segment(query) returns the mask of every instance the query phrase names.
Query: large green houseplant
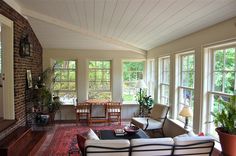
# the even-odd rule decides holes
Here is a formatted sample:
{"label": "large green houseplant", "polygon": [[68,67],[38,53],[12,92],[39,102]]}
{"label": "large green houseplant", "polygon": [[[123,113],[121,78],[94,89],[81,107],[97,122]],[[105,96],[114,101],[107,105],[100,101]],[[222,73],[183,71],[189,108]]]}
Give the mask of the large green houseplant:
{"label": "large green houseplant", "polygon": [[218,111],[213,112],[215,126],[218,127],[216,130],[219,136],[223,154],[227,156],[235,156],[236,154],[236,95],[232,95],[229,101],[224,101],[223,99],[219,99],[218,101],[221,109]]}
{"label": "large green houseplant", "polygon": [[55,80],[56,76],[55,78],[54,72],[55,64],[53,67],[49,67],[45,70],[41,74],[37,83],[38,88],[39,102],[43,111],[45,112],[45,111],[49,113],[51,120],[54,120],[54,117],[57,110],[59,110],[62,103],[59,98],[58,96],[53,96],[53,87]]}

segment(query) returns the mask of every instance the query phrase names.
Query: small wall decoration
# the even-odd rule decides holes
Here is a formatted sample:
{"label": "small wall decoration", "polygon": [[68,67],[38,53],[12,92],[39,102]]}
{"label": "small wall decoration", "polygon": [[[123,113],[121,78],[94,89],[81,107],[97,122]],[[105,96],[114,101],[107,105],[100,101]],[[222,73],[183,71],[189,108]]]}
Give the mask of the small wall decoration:
{"label": "small wall decoration", "polygon": [[31,51],[32,47],[32,44],[30,43],[28,34],[23,34],[20,41],[20,56],[22,57],[31,56],[31,53],[32,49]]}
{"label": "small wall decoration", "polygon": [[26,72],[27,76],[27,82],[28,88],[32,88],[33,86],[32,79],[31,70],[27,70],[27,74]]}

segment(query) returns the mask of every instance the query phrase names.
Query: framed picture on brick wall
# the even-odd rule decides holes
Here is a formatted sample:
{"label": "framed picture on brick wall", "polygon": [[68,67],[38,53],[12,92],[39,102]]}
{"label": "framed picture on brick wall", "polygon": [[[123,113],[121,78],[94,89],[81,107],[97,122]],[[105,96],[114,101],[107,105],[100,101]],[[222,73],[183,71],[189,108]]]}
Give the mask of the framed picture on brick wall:
{"label": "framed picture on brick wall", "polygon": [[33,86],[32,79],[31,70],[27,70],[27,74],[26,72],[27,78],[27,84],[28,88],[32,88]]}

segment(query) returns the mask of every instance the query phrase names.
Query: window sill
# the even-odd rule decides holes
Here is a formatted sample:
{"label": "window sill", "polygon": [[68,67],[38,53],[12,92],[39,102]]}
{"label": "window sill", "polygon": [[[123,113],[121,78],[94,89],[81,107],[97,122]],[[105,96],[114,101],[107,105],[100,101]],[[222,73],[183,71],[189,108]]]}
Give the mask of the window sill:
{"label": "window sill", "polygon": [[0,132],[4,131],[5,130],[9,127],[16,123],[17,120],[9,120],[1,119],[0,122]]}
{"label": "window sill", "polygon": [[140,105],[136,102],[134,102],[124,101],[123,100],[122,105]]}

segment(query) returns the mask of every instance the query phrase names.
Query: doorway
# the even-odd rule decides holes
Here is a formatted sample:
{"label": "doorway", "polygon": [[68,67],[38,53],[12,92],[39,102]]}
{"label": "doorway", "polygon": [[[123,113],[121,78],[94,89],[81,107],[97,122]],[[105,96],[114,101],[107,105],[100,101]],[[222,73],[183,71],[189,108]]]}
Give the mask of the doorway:
{"label": "doorway", "polygon": [[7,120],[15,120],[14,99],[14,72],[13,59],[14,61],[13,54],[14,50],[13,49],[13,21],[0,14],[0,65],[0,119]]}

